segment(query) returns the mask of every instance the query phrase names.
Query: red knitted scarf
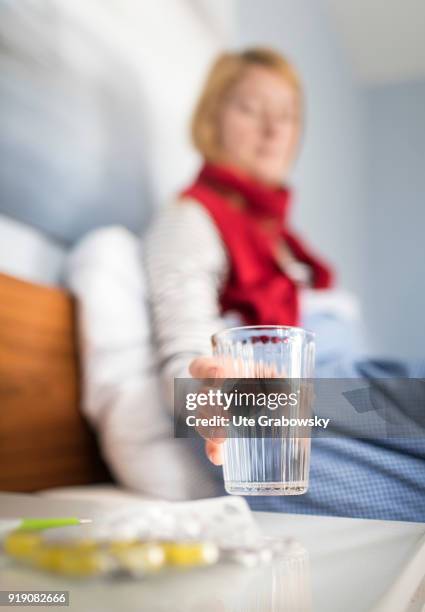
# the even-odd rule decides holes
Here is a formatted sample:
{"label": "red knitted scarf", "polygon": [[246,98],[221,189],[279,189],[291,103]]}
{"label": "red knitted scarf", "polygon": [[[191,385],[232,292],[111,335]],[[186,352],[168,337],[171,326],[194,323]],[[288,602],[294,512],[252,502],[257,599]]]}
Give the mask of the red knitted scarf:
{"label": "red knitted scarf", "polygon": [[295,282],[284,273],[278,263],[275,249],[278,241],[283,240],[295,258],[309,266],[312,272],[312,287],[325,289],[333,284],[332,271],[307,249],[287,226],[290,193],[287,188],[273,188],[227,167],[206,163],[193,185],[184,191],[182,195],[192,197],[205,207],[214,221],[226,247],[231,265],[230,274],[220,297],[221,313],[231,310],[239,312],[247,325],[299,325],[298,288]]}

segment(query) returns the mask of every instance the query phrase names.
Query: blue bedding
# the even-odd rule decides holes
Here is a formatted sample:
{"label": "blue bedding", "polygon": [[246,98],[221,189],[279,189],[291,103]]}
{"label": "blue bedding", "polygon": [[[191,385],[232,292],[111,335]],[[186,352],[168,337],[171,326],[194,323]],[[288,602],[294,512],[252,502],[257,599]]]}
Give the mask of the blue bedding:
{"label": "blue bedding", "polygon": [[[425,431],[419,426],[416,437],[378,439],[332,438],[333,437],[312,439],[312,449],[309,490],[305,495],[282,497],[247,497],[247,501],[254,510],[330,515],[393,520],[425,522]],[[317,347],[316,376],[322,378],[363,378],[369,380],[391,377],[425,378],[425,360],[408,362],[366,357],[360,338],[359,323],[334,316],[317,314],[304,322],[304,326],[316,332]],[[420,404],[425,412],[425,392]],[[398,407],[403,411],[403,404]],[[398,401],[403,402],[403,396]]]}

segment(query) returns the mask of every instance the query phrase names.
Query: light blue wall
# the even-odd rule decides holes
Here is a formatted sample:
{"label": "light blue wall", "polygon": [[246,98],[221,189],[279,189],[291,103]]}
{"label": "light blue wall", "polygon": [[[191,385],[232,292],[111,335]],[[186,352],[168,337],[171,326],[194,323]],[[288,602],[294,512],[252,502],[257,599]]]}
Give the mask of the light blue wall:
{"label": "light blue wall", "polygon": [[306,238],[335,265],[341,284],[356,291],[364,299],[365,202],[364,181],[364,123],[362,94],[352,75],[349,65],[330,26],[329,18],[320,8],[320,3],[316,0],[238,0],[238,43],[244,45],[260,43],[269,45],[278,49],[294,62],[300,73],[305,87],[307,111],[306,127],[301,154],[296,166],[293,181],[296,189],[295,222]]}
{"label": "light blue wall", "polygon": [[376,348],[386,354],[425,358],[425,127],[425,81],[412,83],[407,83],[370,88],[366,93],[367,104],[368,202],[367,226],[368,236],[367,314]]}
{"label": "light blue wall", "polygon": [[295,222],[302,232],[337,268],[340,284],[356,292],[363,305],[370,354],[405,357],[425,356],[425,336],[423,319],[425,311],[425,167],[425,83],[368,88],[355,80],[350,66],[322,3],[316,0],[238,0],[238,44],[267,44],[279,49],[295,62],[304,82],[307,101],[307,119],[303,147],[293,178],[297,194]]}

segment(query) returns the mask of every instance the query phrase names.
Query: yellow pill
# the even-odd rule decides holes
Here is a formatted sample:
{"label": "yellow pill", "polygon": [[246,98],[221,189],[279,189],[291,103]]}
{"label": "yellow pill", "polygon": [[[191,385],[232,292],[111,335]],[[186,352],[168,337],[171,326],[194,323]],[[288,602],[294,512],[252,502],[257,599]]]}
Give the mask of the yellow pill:
{"label": "yellow pill", "polygon": [[119,553],[127,550],[135,545],[140,544],[140,541],[134,539],[134,540],[117,541],[107,542],[104,544],[106,545],[108,550],[114,553]]}
{"label": "yellow pill", "polygon": [[35,550],[31,557],[31,561],[34,566],[38,568],[45,569],[51,571],[58,572],[60,565],[60,559],[62,552],[60,549],[51,547],[43,547],[43,546],[36,550]]}
{"label": "yellow pill", "polygon": [[143,542],[134,542],[130,543],[120,542],[115,542],[110,545],[108,549],[117,561],[120,568],[124,569],[134,574],[143,574],[157,571],[165,564],[165,553],[163,547],[155,543]]}
{"label": "yellow pill", "polygon": [[58,556],[58,564],[57,571],[62,574],[77,576],[91,576],[106,573],[115,567],[113,560],[100,550],[78,550],[70,548],[64,548]]}
{"label": "yellow pill", "polygon": [[42,539],[39,532],[23,531],[14,531],[7,535],[3,543],[4,551],[11,556],[18,558],[29,558],[41,544]]}
{"label": "yellow pill", "polygon": [[72,541],[64,543],[64,547],[67,550],[77,551],[84,552],[89,552],[93,551],[100,550],[99,543],[94,540],[90,540],[86,540]]}
{"label": "yellow pill", "polygon": [[214,544],[210,542],[168,542],[163,544],[165,554],[166,562],[171,565],[178,566],[190,566],[209,565],[217,562],[219,555],[218,547]]}
{"label": "yellow pill", "polygon": [[61,546],[56,545],[52,546],[43,544],[38,548],[34,550],[32,554],[28,559],[34,567],[65,575],[86,577],[105,573],[115,566],[112,560],[99,549],[92,544],[82,542],[77,544],[65,544]]}

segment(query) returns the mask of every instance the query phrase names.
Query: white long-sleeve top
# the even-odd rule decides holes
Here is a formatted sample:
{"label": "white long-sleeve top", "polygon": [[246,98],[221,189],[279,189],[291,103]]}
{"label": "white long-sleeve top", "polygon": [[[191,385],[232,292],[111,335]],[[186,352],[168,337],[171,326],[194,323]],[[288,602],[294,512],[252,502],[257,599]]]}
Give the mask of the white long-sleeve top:
{"label": "white long-sleeve top", "polygon": [[[144,244],[144,255],[149,291],[153,331],[160,370],[164,383],[169,390],[175,377],[189,377],[188,366],[193,357],[211,354],[210,335],[230,325],[244,324],[237,313],[220,314],[219,295],[230,272],[230,261],[218,229],[208,211],[194,199],[185,198],[171,203],[159,216],[147,234]],[[357,306],[351,295],[339,290],[319,290],[303,288],[300,292],[300,307],[302,319],[313,312],[331,312],[350,318],[357,316]],[[294,262],[293,273],[300,275],[300,268],[298,262]],[[288,263],[284,270],[288,274]]]}
{"label": "white long-sleeve top", "polygon": [[190,198],[174,202],[165,209],[151,227],[144,241],[144,255],[149,291],[153,329],[160,370],[167,383],[175,377],[189,377],[188,365],[194,357],[211,353],[210,339],[212,334],[228,325],[228,321],[220,315],[219,295],[230,269],[227,253],[214,222],[202,205]]}

